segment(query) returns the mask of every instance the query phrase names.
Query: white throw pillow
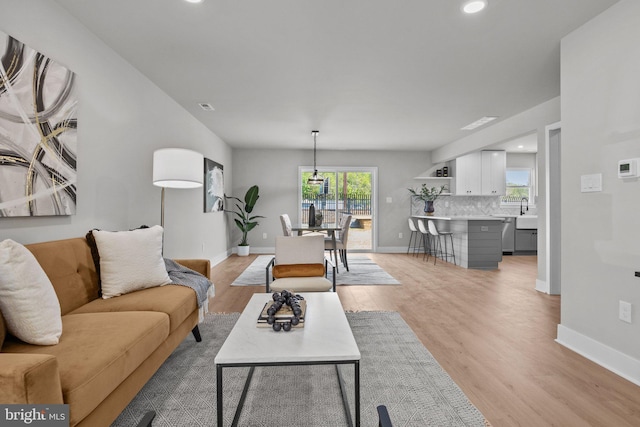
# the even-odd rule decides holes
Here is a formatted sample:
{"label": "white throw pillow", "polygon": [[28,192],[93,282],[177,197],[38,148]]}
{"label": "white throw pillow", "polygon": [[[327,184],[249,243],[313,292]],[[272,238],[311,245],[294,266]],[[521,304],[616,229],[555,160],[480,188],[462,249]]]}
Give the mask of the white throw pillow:
{"label": "white throw pillow", "polygon": [[159,226],[154,226],[149,228],[115,232],[94,230],[93,234],[100,259],[100,276],[102,292],[102,298],[106,299],[142,289],[159,286],[171,283],[167,272],[162,254],[163,234],[163,228]]}
{"label": "white throw pillow", "polygon": [[60,304],[52,284],[44,271],[34,256],[27,248],[10,239],[0,242],[0,310],[4,318],[9,332],[16,337],[25,342],[38,345],[57,345],[62,332],[62,325]]}

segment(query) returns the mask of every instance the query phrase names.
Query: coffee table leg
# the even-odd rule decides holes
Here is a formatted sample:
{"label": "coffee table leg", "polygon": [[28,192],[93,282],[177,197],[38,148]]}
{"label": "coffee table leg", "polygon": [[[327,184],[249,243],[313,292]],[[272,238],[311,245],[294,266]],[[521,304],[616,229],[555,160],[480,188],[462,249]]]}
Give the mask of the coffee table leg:
{"label": "coffee table leg", "polygon": [[356,427],[360,427],[360,370],[359,361],[354,362],[354,374],[355,408],[355,412],[356,422],[355,420]]}
{"label": "coffee table leg", "polygon": [[[354,361],[354,387],[355,409],[355,426],[360,427],[360,372],[359,361]],[[346,392],[346,386],[342,377],[338,364],[335,365],[338,378],[344,408],[348,426],[353,427],[354,423],[351,417],[351,411],[350,413],[348,398]]]}
{"label": "coffee table leg", "polygon": [[218,365],[216,367],[216,379],[217,385],[216,383],[217,403],[217,427],[223,427],[223,398],[222,375],[222,366]]}
{"label": "coffee table leg", "polygon": [[255,366],[251,366],[247,377],[243,391],[240,398],[232,424],[232,427],[237,427],[238,425],[241,414],[251,382],[255,370]]}

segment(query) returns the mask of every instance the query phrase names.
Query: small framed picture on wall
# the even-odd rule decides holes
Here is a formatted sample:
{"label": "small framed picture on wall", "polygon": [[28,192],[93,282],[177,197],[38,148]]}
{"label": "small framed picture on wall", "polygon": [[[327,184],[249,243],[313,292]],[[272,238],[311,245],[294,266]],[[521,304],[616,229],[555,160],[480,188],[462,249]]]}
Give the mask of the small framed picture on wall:
{"label": "small framed picture on wall", "polygon": [[224,180],[223,165],[222,165],[205,157],[204,162],[204,212],[219,212],[224,211]]}

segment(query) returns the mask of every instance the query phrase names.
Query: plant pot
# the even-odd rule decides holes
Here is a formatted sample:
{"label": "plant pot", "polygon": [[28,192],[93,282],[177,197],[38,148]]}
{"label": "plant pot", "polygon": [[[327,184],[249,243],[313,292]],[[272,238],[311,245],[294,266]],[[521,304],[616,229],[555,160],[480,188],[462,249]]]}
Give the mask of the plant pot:
{"label": "plant pot", "polygon": [[250,247],[249,245],[245,245],[243,246],[238,246],[237,249],[237,255],[240,256],[248,256],[250,252]]}
{"label": "plant pot", "polygon": [[425,202],[425,206],[424,211],[426,215],[431,216],[434,214],[434,201],[428,200],[426,201]]}

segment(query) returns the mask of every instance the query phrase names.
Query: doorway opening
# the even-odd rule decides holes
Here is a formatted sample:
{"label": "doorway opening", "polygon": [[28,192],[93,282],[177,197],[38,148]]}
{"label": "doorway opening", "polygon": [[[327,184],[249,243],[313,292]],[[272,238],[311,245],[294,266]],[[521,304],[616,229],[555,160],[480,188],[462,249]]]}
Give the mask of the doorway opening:
{"label": "doorway opening", "polygon": [[299,218],[302,223],[308,223],[309,206],[313,204],[316,213],[322,213],[323,223],[332,224],[337,224],[342,216],[350,214],[352,218],[347,247],[349,251],[371,252],[375,250],[375,228],[376,224],[375,209],[376,168],[346,167],[318,168],[319,174],[325,179],[322,185],[307,185],[307,180],[313,173],[312,168],[301,167],[299,175]]}
{"label": "doorway opening", "polygon": [[546,148],[546,190],[547,198],[546,213],[547,223],[546,246],[546,287],[543,291],[552,295],[561,295],[561,265],[560,261],[561,253],[561,124],[557,123],[546,127]]}

